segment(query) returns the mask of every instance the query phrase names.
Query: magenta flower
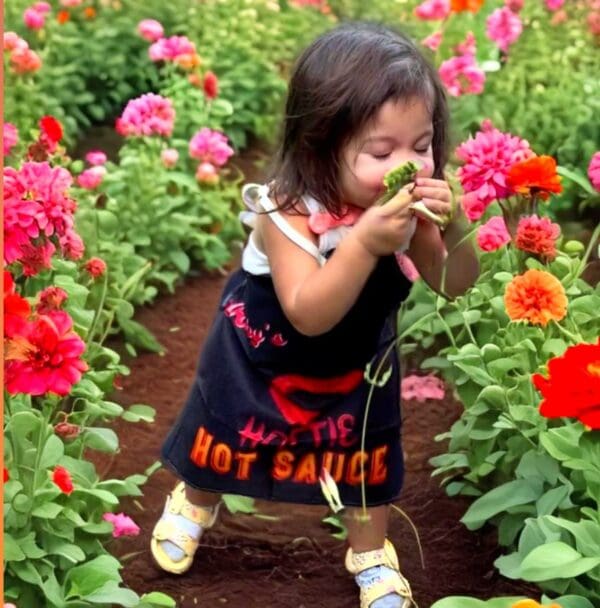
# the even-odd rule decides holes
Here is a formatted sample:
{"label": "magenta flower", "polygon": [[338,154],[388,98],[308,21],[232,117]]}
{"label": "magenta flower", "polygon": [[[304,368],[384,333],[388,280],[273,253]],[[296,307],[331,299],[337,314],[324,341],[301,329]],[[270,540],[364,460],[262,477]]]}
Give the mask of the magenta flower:
{"label": "magenta flower", "polygon": [[450,13],[450,0],[426,0],[414,8],[414,13],[419,19],[426,20],[442,20],[448,17]]}
{"label": "magenta flower", "polygon": [[162,24],[156,20],[152,19],[144,19],[138,23],[137,30],[142,37],[150,42],[154,42],[162,38],[164,34],[164,30]]}
{"label": "magenta flower", "polygon": [[94,165],[104,165],[107,161],[107,157],[105,153],[101,150],[92,150],[85,155],[85,159],[89,164]]}
{"label": "magenta flower", "polygon": [[595,152],[590,161],[588,168],[588,176],[592,185],[594,189],[600,192],[600,151]]}
{"label": "magenta flower", "polygon": [[234,150],[228,145],[228,139],[223,133],[204,127],[193,136],[189,143],[189,152],[191,157],[220,167],[225,164],[230,157],[234,154]]}
{"label": "magenta flower", "polygon": [[476,136],[459,145],[455,153],[465,164],[457,170],[457,175],[465,193],[463,200],[463,206],[470,220],[478,219],[491,201],[508,197],[512,193],[507,184],[507,177],[510,167],[516,162],[527,159],[534,155],[527,141],[507,133],[503,133],[495,129],[488,120]]}
{"label": "magenta flower", "polygon": [[521,19],[517,13],[515,13],[505,6],[497,9],[489,15],[486,21],[486,34],[490,40],[494,41],[503,53],[508,53],[508,47],[516,41],[520,37],[523,27]]}
{"label": "magenta flower", "polygon": [[49,286],[41,291],[38,295],[38,303],[36,306],[36,312],[41,315],[46,314],[52,311],[59,310],[64,302],[68,299],[68,294],[61,288],[54,286]]}
{"label": "magenta flower", "polygon": [[171,168],[175,166],[177,162],[179,157],[179,152],[173,148],[169,148],[162,150],[161,155],[161,161],[163,165],[167,168]]}
{"label": "magenta flower", "polygon": [[456,45],[456,55],[470,55],[475,56],[476,52],[476,39],[473,32],[469,31],[466,35],[464,40]]}
{"label": "magenta flower", "polygon": [[127,136],[150,136],[154,135],[165,136],[170,136],[173,130],[175,117],[175,112],[171,100],[153,93],[148,93],[129,101],[122,115],[118,120],[117,130]]}
{"label": "magenta flower", "polygon": [[182,55],[196,55],[196,48],[194,43],[184,36],[172,36],[168,38],[160,38],[149,47],[149,56],[152,61],[173,61],[178,57]]}
{"label": "magenta flower", "polygon": [[445,386],[442,380],[432,375],[423,376],[413,375],[409,375],[402,379],[401,386],[401,396],[403,400],[416,400],[422,403],[429,399],[440,400],[444,398],[445,394]]}
{"label": "magenta flower", "polygon": [[113,529],[112,536],[116,538],[123,536],[138,536],[140,529],[131,518],[123,513],[116,514],[108,512],[103,515],[103,520],[111,522],[113,525]]}
{"label": "magenta flower", "polygon": [[565,2],[565,0],[545,0],[545,4],[548,10],[551,11],[556,11],[560,9],[561,9]]}
{"label": "magenta flower", "polygon": [[511,241],[511,237],[506,227],[505,221],[502,216],[495,216],[479,227],[477,233],[477,243],[482,250],[488,252],[494,251]]}
{"label": "magenta flower", "polygon": [[485,73],[477,65],[474,56],[470,54],[465,54],[460,56],[455,56],[443,62],[439,68],[439,74],[442,81],[448,92],[452,96],[457,97],[466,94],[478,94],[483,91],[485,80]]}
{"label": "magenta flower", "polygon": [[26,27],[33,30],[38,30],[44,28],[46,15],[32,7],[29,7],[24,11],[23,16],[23,21]]}
{"label": "magenta flower", "polygon": [[26,324],[22,333],[7,341],[5,361],[5,383],[7,391],[11,394],[23,393],[31,395],[43,395],[47,393],[66,395],[70,392],[73,385],[80,380],[82,374],[89,366],[80,358],[85,350],[85,342],[72,330],[73,322],[67,311],[54,311],[46,315],[40,315],[32,322]]}
{"label": "magenta flower", "polygon": [[98,257],[91,258],[85,263],[84,268],[88,273],[91,277],[95,279],[104,275],[107,269],[107,265],[105,261]]}
{"label": "magenta flower", "polygon": [[18,142],[18,131],[15,125],[11,123],[5,122],[3,125],[3,140],[4,156],[9,155],[12,149]]}
{"label": "magenta flower", "polygon": [[83,256],[85,249],[84,243],[79,235],[74,230],[70,229],[65,232],[59,239],[61,250],[64,256],[72,260],[78,260]]}
{"label": "magenta flower", "polygon": [[77,184],[84,189],[92,190],[98,187],[102,182],[106,173],[106,168],[101,165],[97,165],[83,171],[77,178]]}
{"label": "magenta flower", "polygon": [[441,45],[443,36],[442,31],[436,31],[422,40],[421,41],[421,45],[425,46],[435,52],[439,47]]}

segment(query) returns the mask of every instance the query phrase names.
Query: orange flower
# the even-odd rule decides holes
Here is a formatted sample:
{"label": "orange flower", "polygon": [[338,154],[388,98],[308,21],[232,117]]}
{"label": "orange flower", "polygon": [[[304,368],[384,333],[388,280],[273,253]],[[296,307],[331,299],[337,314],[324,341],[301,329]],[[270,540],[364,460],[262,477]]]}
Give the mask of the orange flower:
{"label": "orange flower", "polygon": [[200,56],[195,53],[188,53],[186,54],[181,54],[176,56],[173,61],[180,67],[186,70],[190,70],[201,65],[202,61]]}
{"label": "orange flower", "polygon": [[536,601],[531,599],[522,600],[515,602],[517,603],[512,604],[511,608],[561,608],[559,604],[553,603],[550,605],[543,605]]}
{"label": "orange flower", "polygon": [[546,326],[550,320],[560,321],[566,315],[567,305],[567,297],[563,286],[555,276],[545,271],[530,269],[522,275],[517,276],[507,285],[504,297],[504,302],[508,316],[513,321],[527,321],[534,324]]}
{"label": "orange flower", "polygon": [[527,195],[536,195],[545,200],[550,196],[550,193],[558,193],[562,192],[561,179],[556,170],[556,160],[550,156],[536,156],[517,163],[512,166],[509,171],[507,177],[507,185],[516,193]]}
{"label": "orange flower", "polygon": [[451,0],[451,12],[458,12],[469,11],[475,13],[479,11],[483,4],[484,0]]}
{"label": "orange flower", "polygon": [[63,24],[69,21],[70,19],[70,12],[66,10],[62,10],[57,13],[57,17],[56,17],[59,24]]}
{"label": "orange flower", "polygon": [[84,16],[84,18],[90,20],[95,18],[96,16],[96,11],[94,7],[86,7],[83,12]]}

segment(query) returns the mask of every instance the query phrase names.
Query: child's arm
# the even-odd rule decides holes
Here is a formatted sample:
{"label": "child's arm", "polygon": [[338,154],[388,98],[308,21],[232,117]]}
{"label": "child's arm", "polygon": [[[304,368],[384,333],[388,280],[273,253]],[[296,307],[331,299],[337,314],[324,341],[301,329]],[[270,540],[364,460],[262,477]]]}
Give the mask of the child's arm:
{"label": "child's arm", "polygon": [[[412,215],[408,207],[412,199],[405,191],[384,205],[366,210],[350,232],[340,243],[325,265],[321,267],[315,259],[285,236],[266,214],[260,216],[258,225],[261,244],[269,260],[273,282],[278,298],[287,317],[297,330],[306,335],[318,335],[329,331],[345,316],[357,299],[379,257],[394,252],[408,237]],[[308,228],[306,217],[280,212],[292,226],[302,234],[316,243],[316,239]]]}

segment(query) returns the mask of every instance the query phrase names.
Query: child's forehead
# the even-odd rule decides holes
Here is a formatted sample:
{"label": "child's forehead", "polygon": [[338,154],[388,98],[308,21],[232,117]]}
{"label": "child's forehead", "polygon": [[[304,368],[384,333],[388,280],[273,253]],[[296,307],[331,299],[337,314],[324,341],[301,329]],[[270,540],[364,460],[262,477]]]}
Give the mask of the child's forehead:
{"label": "child's forehead", "polygon": [[362,142],[366,140],[370,141],[392,139],[401,139],[422,134],[428,131],[433,131],[431,110],[426,103],[418,98],[406,100],[388,100],[381,106],[372,118],[357,135],[356,139]]}

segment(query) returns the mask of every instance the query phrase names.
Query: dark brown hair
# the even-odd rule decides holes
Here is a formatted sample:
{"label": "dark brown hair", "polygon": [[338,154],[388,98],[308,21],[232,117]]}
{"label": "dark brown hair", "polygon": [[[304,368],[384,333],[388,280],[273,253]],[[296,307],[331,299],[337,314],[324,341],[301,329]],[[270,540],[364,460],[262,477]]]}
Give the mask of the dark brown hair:
{"label": "dark brown hair", "polygon": [[340,158],[343,147],[373,119],[381,106],[388,100],[405,100],[415,97],[424,100],[431,112],[434,133],[432,143],[435,168],[434,177],[442,178],[448,155],[448,113],[445,93],[436,71],[407,36],[386,26],[365,22],[351,22],[340,25],[317,38],[298,58],[290,80],[281,143],[270,174],[272,195],[278,200],[280,208],[292,209],[302,194],[314,195],[331,213],[340,214],[342,204],[339,183]]}

